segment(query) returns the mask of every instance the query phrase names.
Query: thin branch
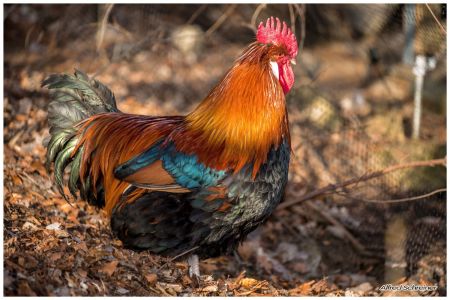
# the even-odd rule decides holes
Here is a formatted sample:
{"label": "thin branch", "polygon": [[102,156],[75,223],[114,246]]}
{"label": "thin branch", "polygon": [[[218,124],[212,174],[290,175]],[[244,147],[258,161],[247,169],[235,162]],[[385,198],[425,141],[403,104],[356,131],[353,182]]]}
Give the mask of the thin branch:
{"label": "thin branch", "polygon": [[418,161],[396,165],[380,170],[367,174],[365,174],[359,177],[352,178],[341,183],[331,184],[319,189],[306,194],[302,197],[281,203],[276,209],[280,210],[302,202],[337,190],[351,185],[376,178],[398,170],[409,168],[438,166],[439,165],[446,166],[446,158],[442,158],[438,159],[423,161]]}
{"label": "thin branch", "polygon": [[187,22],[188,25],[192,24],[195,20],[207,7],[207,6],[208,5],[204,4],[202,5],[195,11]]}
{"label": "thin branch", "polygon": [[251,23],[247,22],[245,22],[241,21],[239,24],[239,25],[249,29],[255,33],[256,35],[257,30],[255,28]]}
{"label": "thin branch", "polygon": [[172,258],[171,257],[171,261],[174,261],[179,258],[199,248],[200,247],[196,246],[183,252],[179,254]]}
{"label": "thin branch", "polygon": [[174,257],[171,258],[163,264],[156,270],[159,271],[164,267],[168,265],[168,264],[185,255],[199,248],[199,246],[195,246],[195,247],[189,249],[179,254]]}
{"label": "thin branch", "polygon": [[305,36],[306,32],[305,31],[305,14],[306,6],[303,4],[301,4],[301,8],[299,4],[293,4],[299,15],[300,19],[301,29],[301,33],[300,42],[298,48],[300,53],[302,52],[304,44]]}
{"label": "thin branch", "polygon": [[304,138],[300,143],[304,148],[306,150],[306,154],[308,158],[308,162],[311,167],[313,170],[317,170],[317,174],[318,173],[322,174],[321,178],[324,182],[323,183],[327,184],[338,181],[337,180],[337,178],[329,170],[321,155],[315,150],[313,146],[311,146]]}
{"label": "thin branch", "polygon": [[4,12],[4,22],[12,12],[18,7],[20,6],[17,4],[12,4],[8,7],[4,7],[5,11]]}
{"label": "thin branch", "polygon": [[164,32],[158,28],[148,32],[142,39],[138,41],[130,48],[124,51],[119,53],[119,55],[113,55],[111,59],[104,65],[97,69],[92,78],[96,78],[104,72],[115,62],[121,61],[123,59],[130,59],[145,48],[151,42],[153,43],[153,47],[158,41],[162,43],[170,39],[168,38],[162,38]]}
{"label": "thin branch", "polygon": [[252,16],[251,20],[251,24],[253,28],[256,28],[256,21],[261,11],[267,7],[267,4],[265,3],[261,4],[259,4],[257,8],[255,10]]}
{"label": "thin branch", "polygon": [[229,5],[227,9],[217,21],[206,31],[205,36],[208,37],[218,29],[227,19],[235,9],[237,6],[237,4],[231,4],[233,5]]}
{"label": "thin branch", "polygon": [[295,13],[293,7],[293,5],[292,4],[288,4],[290,19],[291,25],[290,23],[292,31],[294,35],[296,34],[295,29]]}
{"label": "thin branch", "polygon": [[431,14],[438,25],[445,34],[447,34],[446,29],[444,27],[435,15],[433,11],[431,9],[429,5],[429,4],[425,3],[427,4],[425,4]]}
{"label": "thin branch", "polygon": [[445,192],[448,190],[445,188],[441,188],[425,194],[417,196],[404,198],[395,199],[381,200],[373,200],[361,199],[349,196],[344,194],[338,193],[337,195],[355,200],[360,201],[371,203],[399,203],[413,201],[423,199],[439,193]]}
{"label": "thin branch", "polygon": [[[306,205],[320,215],[327,221],[336,227],[338,227],[344,234],[344,236],[352,245],[359,253],[366,253],[365,247],[337,220],[325,210],[323,209],[322,209],[312,202],[307,202]],[[294,210],[296,209],[295,207]]]}
{"label": "thin branch", "polygon": [[115,4],[107,4],[106,7],[101,23],[99,27],[97,38],[97,51],[99,51],[103,42],[105,32],[107,24],[108,19],[114,5]]}

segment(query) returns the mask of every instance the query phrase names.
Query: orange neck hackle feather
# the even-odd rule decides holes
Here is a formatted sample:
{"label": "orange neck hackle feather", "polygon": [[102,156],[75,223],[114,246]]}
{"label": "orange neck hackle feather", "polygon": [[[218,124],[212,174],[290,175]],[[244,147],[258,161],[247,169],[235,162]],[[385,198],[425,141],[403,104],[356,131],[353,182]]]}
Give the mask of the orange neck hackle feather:
{"label": "orange neck hackle feather", "polygon": [[285,100],[285,96],[278,80],[270,69],[269,62],[284,53],[286,49],[273,45],[264,45],[256,42],[251,44],[219,83],[208,95],[193,112],[186,116],[182,129],[175,131],[171,138],[175,143],[178,150],[188,153],[196,154],[200,161],[213,168],[222,170],[227,169],[236,173],[243,168],[246,164],[253,163],[253,177],[255,177],[260,167],[266,160],[271,147],[278,147],[286,137],[289,141],[289,131]]}

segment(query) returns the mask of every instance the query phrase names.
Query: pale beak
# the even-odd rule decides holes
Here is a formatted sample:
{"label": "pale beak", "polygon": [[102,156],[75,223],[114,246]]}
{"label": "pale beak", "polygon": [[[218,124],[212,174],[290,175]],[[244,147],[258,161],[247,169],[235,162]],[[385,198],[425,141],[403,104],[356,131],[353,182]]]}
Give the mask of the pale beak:
{"label": "pale beak", "polygon": [[295,59],[291,59],[290,61],[292,65],[296,65],[296,63]]}

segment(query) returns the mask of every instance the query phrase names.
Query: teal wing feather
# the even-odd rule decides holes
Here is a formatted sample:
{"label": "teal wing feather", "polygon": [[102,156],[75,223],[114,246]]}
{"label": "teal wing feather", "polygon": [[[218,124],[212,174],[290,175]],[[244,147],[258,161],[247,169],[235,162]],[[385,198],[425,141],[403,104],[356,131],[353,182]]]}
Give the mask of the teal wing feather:
{"label": "teal wing feather", "polygon": [[[116,178],[124,180],[129,176],[148,166],[158,160],[160,160],[164,169],[174,180],[177,185],[172,185],[172,189],[181,187],[191,190],[218,185],[221,180],[226,176],[227,170],[217,170],[210,168],[199,162],[196,155],[188,155],[176,150],[174,145],[162,146],[161,142],[154,145],[144,152],[117,167],[114,172]],[[161,190],[160,185],[156,188],[150,184],[145,185],[141,182],[133,182],[136,186]]]}

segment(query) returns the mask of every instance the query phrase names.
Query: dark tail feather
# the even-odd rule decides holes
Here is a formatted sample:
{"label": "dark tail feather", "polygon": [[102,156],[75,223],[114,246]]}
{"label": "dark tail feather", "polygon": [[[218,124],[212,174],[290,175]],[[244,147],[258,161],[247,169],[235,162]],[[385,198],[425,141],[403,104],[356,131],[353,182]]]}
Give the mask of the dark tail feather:
{"label": "dark tail feather", "polygon": [[64,184],[64,172],[66,167],[70,165],[70,175],[68,184],[70,192],[75,196],[77,188],[80,189],[82,194],[86,194],[87,187],[82,185],[79,180],[80,165],[82,155],[83,147],[78,148],[77,153],[73,153],[76,147],[79,138],[75,125],[81,121],[90,117],[96,114],[110,112],[118,112],[114,95],[105,85],[94,79],[90,79],[86,74],[76,69],[74,75],[60,74],[55,74],[51,75],[42,82],[42,86],[52,90],[52,100],[49,105],[48,110],[48,120],[50,128],[50,137],[45,142],[47,148],[46,165],[48,172],[53,162],[54,166],[55,180],[59,190],[64,196],[63,188]]}

